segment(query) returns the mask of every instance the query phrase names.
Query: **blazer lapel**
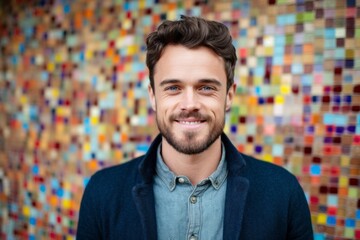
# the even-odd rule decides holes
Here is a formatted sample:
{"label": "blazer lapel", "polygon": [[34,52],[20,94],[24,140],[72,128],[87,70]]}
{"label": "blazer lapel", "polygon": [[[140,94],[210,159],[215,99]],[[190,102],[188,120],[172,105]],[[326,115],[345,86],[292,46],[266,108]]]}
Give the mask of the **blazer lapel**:
{"label": "blazer lapel", "polygon": [[243,176],[243,170],[246,166],[246,163],[242,156],[232,144],[230,140],[229,140],[224,133],[222,136],[222,142],[224,143],[226,154],[226,159],[228,166],[228,171],[227,185],[225,205],[224,220],[223,237],[224,240],[232,240],[239,239],[241,231],[242,223],[246,202],[247,195],[249,187],[249,180]]}
{"label": "blazer lapel", "polygon": [[148,184],[141,184],[137,185],[133,188],[132,195],[140,217],[142,228],[144,231],[144,239],[149,240],[153,240],[157,239],[157,228],[156,224],[155,205],[154,199],[153,188],[152,184],[146,183]]}
{"label": "blazer lapel", "polygon": [[249,186],[249,182],[246,178],[238,176],[232,176],[231,177],[229,173],[228,179],[225,204],[224,222],[223,239],[226,240],[231,240],[240,239],[240,235],[245,205],[247,195]]}
{"label": "blazer lapel", "polygon": [[157,240],[157,232],[155,204],[153,189],[153,177],[155,173],[156,159],[156,152],[158,147],[161,142],[161,135],[158,135],[154,140],[139,166],[139,175],[138,184],[133,187],[132,192],[133,197],[137,210],[139,214],[142,227],[144,231],[144,239],[149,240]]}

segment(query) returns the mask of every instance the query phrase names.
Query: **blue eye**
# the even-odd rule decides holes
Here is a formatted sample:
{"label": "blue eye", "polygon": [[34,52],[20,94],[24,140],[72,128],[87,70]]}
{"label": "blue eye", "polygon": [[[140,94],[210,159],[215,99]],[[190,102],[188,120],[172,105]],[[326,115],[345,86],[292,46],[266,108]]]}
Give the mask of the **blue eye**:
{"label": "blue eye", "polygon": [[180,91],[180,87],[178,86],[169,86],[164,89],[166,91],[172,92],[176,92]]}
{"label": "blue eye", "polygon": [[200,90],[205,91],[210,91],[214,90],[214,88],[210,86],[202,86],[200,89]]}

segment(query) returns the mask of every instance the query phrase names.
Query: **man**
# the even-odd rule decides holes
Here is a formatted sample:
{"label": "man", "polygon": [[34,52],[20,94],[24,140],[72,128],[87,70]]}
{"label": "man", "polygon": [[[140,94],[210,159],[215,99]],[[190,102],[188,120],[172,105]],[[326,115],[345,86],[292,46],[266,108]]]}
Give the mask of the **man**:
{"label": "man", "polygon": [[218,239],[265,240],[297,239],[306,240],[313,239],[312,228],[308,206],[302,190],[295,177],[282,168],[239,153],[223,132],[226,111],[230,109],[236,87],[233,80],[236,55],[228,29],[221,23],[193,17],[183,17],[177,21],[166,21],[147,37],[147,57],[146,62],[149,69],[150,85],[148,90],[152,108],[156,114],[156,120],[160,134],[153,142],[146,155],[135,159],[124,164],[101,170],[92,177],[86,188],[81,205],[77,236],[77,240],[86,239]]}

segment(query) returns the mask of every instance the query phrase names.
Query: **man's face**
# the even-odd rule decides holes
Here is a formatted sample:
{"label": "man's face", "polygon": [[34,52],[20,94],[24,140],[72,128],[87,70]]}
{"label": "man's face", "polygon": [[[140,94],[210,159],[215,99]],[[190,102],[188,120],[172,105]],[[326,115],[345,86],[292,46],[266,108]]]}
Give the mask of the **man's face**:
{"label": "man's face", "polygon": [[225,112],[230,108],[232,99],[234,94],[235,85],[231,86],[228,92],[226,89],[227,82],[223,59],[208,48],[202,47],[194,49],[189,49],[180,45],[170,45],[165,48],[161,57],[155,66],[154,79],[154,90],[149,85],[149,95],[153,110],[156,112],[156,120],[160,132],[168,143],[179,152],[186,154],[196,154],[204,151],[219,138],[223,130],[225,122]]}

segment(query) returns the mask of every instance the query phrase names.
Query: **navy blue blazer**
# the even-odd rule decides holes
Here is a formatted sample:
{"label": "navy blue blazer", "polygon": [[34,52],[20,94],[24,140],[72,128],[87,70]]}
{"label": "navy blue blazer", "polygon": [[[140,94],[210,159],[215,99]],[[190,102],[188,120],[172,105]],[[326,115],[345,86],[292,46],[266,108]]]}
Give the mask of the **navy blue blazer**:
{"label": "navy blue blazer", "polygon": [[[285,239],[308,240],[313,239],[313,233],[309,209],[302,189],[295,177],[283,168],[239,153],[226,136],[222,133],[222,138],[226,151],[226,158],[228,166],[228,172],[223,235],[224,240],[233,240],[237,239],[246,240],[280,240]],[[157,231],[153,187],[152,185],[156,162],[156,151],[161,139],[160,134],[153,142],[145,155],[123,164],[101,170],[92,176],[85,190],[81,203],[77,233],[77,240],[100,239],[146,239],[150,240],[157,239]]]}

